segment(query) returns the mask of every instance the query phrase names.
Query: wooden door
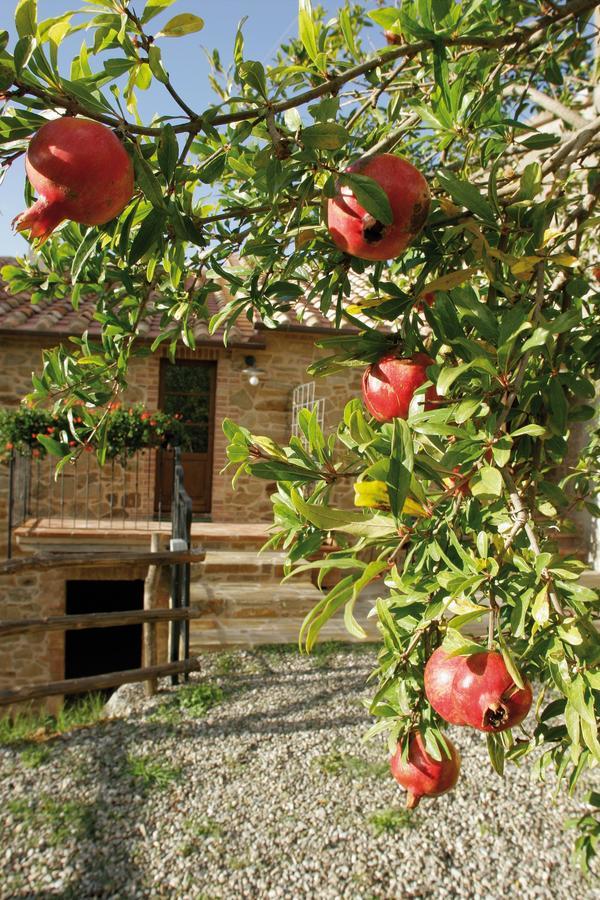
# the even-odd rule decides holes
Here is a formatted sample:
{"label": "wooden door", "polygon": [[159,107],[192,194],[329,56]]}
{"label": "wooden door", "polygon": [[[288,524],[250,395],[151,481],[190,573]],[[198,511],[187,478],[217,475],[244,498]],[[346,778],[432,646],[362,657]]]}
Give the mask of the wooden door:
{"label": "wooden door", "polygon": [[[159,404],[162,410],[172,415],[180,414],[189,439],[189,446],[182,449],[181,458],[184,470],[184,487],[192,499],[193,514],[207,514],[211,511],[216,369],[216,362],[180,361],[173,363],[161,359]],[[160,451],[157,467],[156,511],[166,515],[170,511],[173,473],[173,456],[171,451]]]}

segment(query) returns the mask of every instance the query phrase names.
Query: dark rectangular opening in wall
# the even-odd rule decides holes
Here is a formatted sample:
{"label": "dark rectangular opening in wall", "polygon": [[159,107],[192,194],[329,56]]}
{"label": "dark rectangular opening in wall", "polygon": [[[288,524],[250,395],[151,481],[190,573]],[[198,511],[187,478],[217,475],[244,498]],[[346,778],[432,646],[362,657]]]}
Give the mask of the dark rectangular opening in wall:
{"label": "dark rectangular opening in wall", "polygon": [[[114,627],[67,631],[65,635],[65,679],[85,677],[140,667],[142,658],[142,624],[134,624]],[[143,609],[144,580],[78,580],[66,582],[66,614],[68,615]]]}

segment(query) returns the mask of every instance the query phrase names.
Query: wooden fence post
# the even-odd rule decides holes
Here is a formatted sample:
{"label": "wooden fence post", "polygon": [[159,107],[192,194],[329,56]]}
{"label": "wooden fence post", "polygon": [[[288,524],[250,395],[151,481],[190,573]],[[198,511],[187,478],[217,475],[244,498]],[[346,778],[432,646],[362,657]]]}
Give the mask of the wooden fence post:
{"label": "wooden fence post", "polygon": [[[157,665],[157,653],[156,622],[144,622],[143,627],[143,667],[151,667]],[[144,610],[155,609],[161,573],[161,566],[150,564],[148,570],[144,586]],[[153,696],[157,690],[157,678],[148,678],[145,684],[145,696]],[[156,553],[160,550],[160,533],[152,533],[151,538],[151,552]]]}

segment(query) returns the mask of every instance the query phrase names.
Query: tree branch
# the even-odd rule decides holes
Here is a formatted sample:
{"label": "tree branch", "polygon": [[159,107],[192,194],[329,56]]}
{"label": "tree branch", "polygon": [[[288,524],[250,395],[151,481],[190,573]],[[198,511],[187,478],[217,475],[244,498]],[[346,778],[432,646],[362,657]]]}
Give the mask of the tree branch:
{"label": "tree branch", "polygon": [[[519,494],[517,487],[512,477],[506,469],[503,469],[502,475],[509,492],[510,504],[513,513],[521,523],[525,530],[531,549],[538,557],[541,552],[538,540],[531,522],[530,515],[524,504],[522,499]],[[553,579],[548,570],[544,567],[540,573],[548,585],[548,596],[554,609],[559,615],[564,617],[566,614],[560,604],[554,585]]]}

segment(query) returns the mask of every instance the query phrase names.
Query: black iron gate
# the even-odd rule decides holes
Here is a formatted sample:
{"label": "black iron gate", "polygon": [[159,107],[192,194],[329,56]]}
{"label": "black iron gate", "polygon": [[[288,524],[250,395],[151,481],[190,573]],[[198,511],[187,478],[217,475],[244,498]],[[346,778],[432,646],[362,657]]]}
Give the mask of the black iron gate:
{"label": "black iron gate", "polygon": [[[173,489],[171,509],[172,528],[171,543],[171,550],[188,550],[191,544],[192,501],[184,487],[184,472],[181,460],[180,448],[174,448]],[[190,608],[190,563],[181,563],[171,566],[171,608]],[[169,641],[169,662],[177,662],[189,659],[190,644],[189,639],[189,620],[171,622]],[[178,684],[179,675],[172,675],[172,684]],[[189,680],[189,676],[186,672],[184,680]]]}

